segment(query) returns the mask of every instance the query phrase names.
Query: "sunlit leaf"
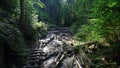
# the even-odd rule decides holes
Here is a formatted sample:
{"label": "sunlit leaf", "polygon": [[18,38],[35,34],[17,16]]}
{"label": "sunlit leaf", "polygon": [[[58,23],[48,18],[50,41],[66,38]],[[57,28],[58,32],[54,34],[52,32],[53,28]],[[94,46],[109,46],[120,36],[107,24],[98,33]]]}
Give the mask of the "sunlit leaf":
{"label": "sunlit leaf", "polygon": [[118,3],[116,2],[111,2],[107,4],[109,8],[110,7],[113,7]]}
{"label": "sunlit leaf", "polygon": [[45,6],[45,4],[44,4],[40,1],[36,3],[38,4],[36,5],[38,5],[42,8],[46,7]]}

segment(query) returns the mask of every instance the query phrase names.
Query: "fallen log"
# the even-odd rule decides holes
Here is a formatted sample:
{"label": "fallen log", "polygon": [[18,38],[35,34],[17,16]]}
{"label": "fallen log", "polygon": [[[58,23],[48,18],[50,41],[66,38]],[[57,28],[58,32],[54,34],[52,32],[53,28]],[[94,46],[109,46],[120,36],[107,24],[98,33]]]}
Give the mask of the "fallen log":
{"label": "fallen log", "polygon": [[65,57],[64,53],[59,60],[58,62],[57,60],[55,67],[58,68],[59,68],[59,67],[61,63]]}
{"label": "fallen log", "polygon": [[79,68],[82,68],[78,60],[76,59],[75,61]]}
{"label": "fallen log", "polygon": [[95,42],[97,41],[89,41],[91,42],[87,42],[83,44],[80,45],[83,45],[89,46],[97,43]]}
{"label": "fallen log", "polygon": [[55,61],[56,63],[58,59],[59,60],[62,54],[60,53],[59,53],[56,58]]}

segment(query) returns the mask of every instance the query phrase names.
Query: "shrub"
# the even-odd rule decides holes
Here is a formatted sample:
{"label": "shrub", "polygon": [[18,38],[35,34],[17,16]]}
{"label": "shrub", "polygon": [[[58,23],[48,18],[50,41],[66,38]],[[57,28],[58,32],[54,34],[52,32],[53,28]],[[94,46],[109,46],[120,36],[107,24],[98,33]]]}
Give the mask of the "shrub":
{"label": "shrub", "polygon": [[25,65],[25,62],[26,58],[25,60],[27,53],[27,46],[24,39],[22,34],[17,28],[12,25],[9,25],[3,24],[1,25],[0,26],[0,39],[1,43],[0,44],[0,48],[3,44],[4,51],[3,49],[4,53],[5,65],[6,68],[11,68],[14,64],[14,67],[19,68],[21,68],[24,63]]}

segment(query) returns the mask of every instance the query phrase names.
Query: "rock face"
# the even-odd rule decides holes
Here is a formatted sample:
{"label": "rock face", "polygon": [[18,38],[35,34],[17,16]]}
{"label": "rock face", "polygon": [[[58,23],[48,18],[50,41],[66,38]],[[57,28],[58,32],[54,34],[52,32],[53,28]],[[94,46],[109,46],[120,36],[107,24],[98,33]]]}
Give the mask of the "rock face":
{"label": "rock face", "polygon": [[69,28],[60,28],[56,30],[55,29],[53,30],[48,31],[48,33],[47,38],[43,39],[39,39],[39,41],[38,41],[36,46],[33,48],[29,54],[28,61],[26,64],[27,65],[22,68],[70,68],[68,67],[73,68],[82,68],[80,64],[81,61],[76,60],[76,59],[73,48],[70,43],[69,45],[67,42],[67,41],[71,36],[70,37],[70,32]]}

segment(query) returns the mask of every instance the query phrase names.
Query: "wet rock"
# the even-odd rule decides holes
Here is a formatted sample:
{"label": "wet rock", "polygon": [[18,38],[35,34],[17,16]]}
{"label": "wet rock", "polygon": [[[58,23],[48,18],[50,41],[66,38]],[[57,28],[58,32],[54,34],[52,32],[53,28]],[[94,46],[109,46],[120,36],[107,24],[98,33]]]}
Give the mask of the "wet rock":
{"label": "wet rock", "polygon": [[77,68],[77,64],[74,60],[76,59],[72,56],[75,54],[73,48],[73,47],[68,44],[67,43],[67,42],[70,37],[69,34],[70,36],[70,32],[69,28],[56,28],[51,31],[48,31],[48,33],[47,38],[41,39],[40,38],[36,45],[36,47],[32,49],[28,58],[28,62],[26,66],[23,67],[26,68],[66,68],[70,67],[73,68]]}

